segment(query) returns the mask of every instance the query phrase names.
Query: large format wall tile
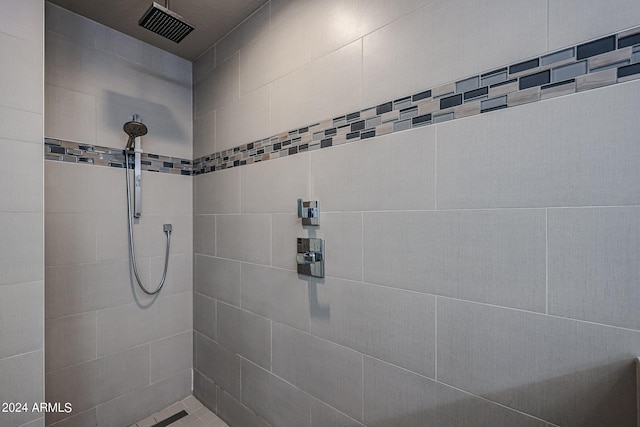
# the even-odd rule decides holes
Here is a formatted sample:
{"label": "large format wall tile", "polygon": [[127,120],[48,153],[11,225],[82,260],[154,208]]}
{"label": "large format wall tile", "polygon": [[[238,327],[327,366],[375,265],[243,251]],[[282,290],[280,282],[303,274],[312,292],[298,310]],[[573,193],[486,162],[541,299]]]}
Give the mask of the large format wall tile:
{"label": "large format wall tile", "polygon": [[194,178],[194,214],[217,214],[240,213],[240,168],[234,168],[229,170],[221,171],[217,173],[200,175]]}
{"label": "large format wall tile", "polygon": [[241,387],[240,381],[241,373],[240,368],[241,358],[236,354],[228,350],[221,346],[216,342],[211,340],[200,334],[196,334],[195,341],[195,360],[194,367],[200,372],[233,396],[239,399]]}
{"label": "large format wall tile", "polygon": [[[272,108],[271,134],[274,134],[314,123],[319,119],[336,116],[349,111],[356,111],[364,107],[362,103],[362,42],[358,40],[285,76],[274,83],[272,87],[271,110]],[[314,17],[313,22],[321,23]],[[339,79],[335,79],[337,75],[343,76]]]}
{"label": "large format wall tile", "polygon": [[195,255],[194,282],[194,291],[225,302],[233,305],[240,306],[240,281],[241,263],[236,261],[205,256]]}
{"label": "large format wall tile", "polygon": [[44,282],[39,282],[0,286],[0,344],[0,359],[43,349],[43,330]]}
{"label": "large format wall tile", "polygon": [[271,320],[234,307],[220,302],[217,305],[217,340],[219,344],[266,369],[271,369]]}
{"label": "large format wall tile", "polygon": [[44,11],[42,2],[38,1],[8,0],[3,3],[5,11],[0,19],[0,32],[7,34],[36,43],[42,43],[43,28],[42,23]]}
{"label": "large format wall tile", "polygon": [[[145,386],[149,384],[149,347],[145,345],[134,348],[124,352],[117,353],[85,363],[73,366],[47,374],[45,380],[47,399],[55,397],[56,401],[72,403],[74,411],[80,412]],[[47,424],[60,420],[67,416],[63,413],[47,413]]]}
{"label": "large format wall tile", "polygon": [[248,215],[219,215],[216,219],[216,252],[219,257],[265,265],[271,265],[271,219],[269,215],[259,214],[252,214]]}
{"label": "large format wall tile", "polygon": [[269,86],[265,86],[245,94],[240,98],[216,110],[215,145],[217,151],[231,149],[239,145],[252,142],[270,133],[271,110],[270,109],[271,91]]}
{"label": "large format wall tile", "polygon": [[[43,171],[41,166],[42,158],[42,145],[1,139],[0,144],[3,148],[3,154],[11,162],[5,162],[0,170],[0,182],[6,183],[2,189],[2,198],[0,198],[0,212],[43,212],[42,184],[43,180]],[[32,167],[27,174],[24,165],[40,165],[40,167]],[[0,115],[4,113],[0,108]],[[0,118],[0,129],[2,124]]]}
{"label": "large format wall tile", "polygon": [[466,427],[471,425],[487,427],[498,426],[545,427],[546,423],[448,386],[365,356],[364,361],[364,421],[367,426],[418,427],[438,426],[443,427]]}
{"label": "large format wall tile", "polygon": [[[236,52],[242,49],[269,29],[270,23],[271,4],[266,4],[256,11],[240,25],[235,28],[215,44],[215,56],[216,64],[226,60]],[[200,57],[196,63],[200,62]]]}
{"label": "large format wall tile", "polygon": [[[0,104],[4,106],[36,113],[43,114],[43,93],[41,84],[42,80],[42,43],[36,43],[10,36],[0,32],[0,58],[11,58],[11,61],[6,61],[4,65],[0,70],[0,79],[3,83],[3,89]],[[14,15],[9,12],[9,16]]]}
{"label": "large format wall tile", "polygon": [[289,73],[309,61],[308,46],[308,25],[306,20],[297,18],[272,28],[257,39],[243,48],[240,52],[240,95],[242,96],[275,80]]}
{"label": "large format wall tile", "polygon": [[94,311],[47,321],[45,325],[46,352],[45,363],[45,369],[47,373],[56,370],[92,360],[97,357],[96,347],[96,315]]}
{"label": "large format wall tile", "polygon": [[193,326],[195,331],[213,340],[216,340],[217,330],[216,315],[216,300],[201,294],[194,293],[193,320],[194,325]]}
{"label": "large format wall tile", "polygon": [[44,266],[42,257],[43,243],[43,221],[42,214],[32,213],[0,213],[0,230],[3,230],[3,235],[0,241],[0,257],[3,266],[0,270],[0,285],[33,282],[42,280]]}
{"label": "large format wall tile", "polygon": [[[193,329],[192,310],[193,303],[191,292],[158,298],[150,307],[143,309],[135,303],[98,311],[97,316],[97,341],[98,355],[105,355],[156,340],[168,336],[187,331]],[[130,326],[135,324],[135,328]]]}
{"label": "large format wall tile", "polygon": [[25,111],[3,106],[0,106],[0,138],[17,141],[31,142],[41,146],[43,134],[43,118],[42,114]]}
{"label": "large format wall tile", "polygon": [[[389,24],[363,38],[364,105],[372,105],[472,75],[479,70],[486,70],[546,52],[547,45],[547,2],[543,0],[528,1],[524,0],[504,0],[482,3],[471,0],[457,0],[445,2],[435,2]],[[492,22],[482,26],[481,22]]]}
{"label": "large format wall tile", "polygon": [[239,55],[235,54],[225,61],[220,63],[209,73],[202,77],[199,81],[195,82],[193,90],[194,98],[194,114],[195,118],[201,118],[206,114],[224,105],[238,100],[239,96]]}
{"label": "large format wall tile", "polygon": [[354,418],[361,419],[362,413],[362,355],[352,350],[314,336],[274,322],[273,327],[273,373],[344,412]]}
{"label": "large format wall tile", "polygon": [[309,293],[314,285],[313,280],[305,280],[298,276],[296,272],[247,264],[243,264],[241,278],[241,304],[242,308],[273,320],[305,331],[309,330],[310,306],[311,302]]}
{"label": "large format wall tile", "polygon": [[126,261],[108,262],[72,265],[56,267],[47,267],[45,271],[45,315],[47,319],[51,319],[109,307],[113,307],[130,303],[132,299],[131,286],[129,276],[129,269],[127,260]]}
{"label": "large format wall tile", "polygon": [[458,298],[537,311],[545,311],[545,261],[545,210],[514,210],[478,211],[463,211],[378,213],[364,213],[364,281],[368,282]]}
{"label": "large format wall tile", "polygon": [[242,360],[242,403],[272,425],[282,427],[309,427],[310,409],[310,397],[297,388],[246,360]]}
{"label": "large format wall tile", "polygon": [[319,227],[301,226],[301,221],[296,214],[272,214],[272,242],[273,266],[293,270],[297,269],[295,254],[297,250],[297,237],[314,237],[324,239],[325,274],[327,276],[356,280],[362,280],[362,214],[349,212],[341,213],[323,213],[321,204],[321,218]]}
{"label": "large format wall tile", "polygon": [[310,32],[311,59],[313,60],[337,49],[386,25],[426,4],[432,3],[432,0],[397,0],[393,2],[382,0],[374,0],[345,2],[338,0],[310,0],[309,4]]}
{"label": "large format wall tile", "polygon": [[[29,402],[30,410],[32,403],[44,402],[43,369],[43,363],[44,355],[42,349],[34,352],[24,354],[0,360],[0,378],[2,378],[2,387],[0,387],[0,402]],[[41,417],[41,413],[29,411],[28,412],[0,413],[0,420],[3,425],[12,426],[18,426]]]}
{"label": "large format wall tile", "polygon": [[635,426],[636,410],[636,391],[635,359],[640,351],[640,333],[549,316],[453,300],[438,297],[438,380],[515,409],[563,426],[600,426],[604,425]]}
{"label": "large format wall tile", "polygon": [[640,209],[636,207],[622,208],[549,209],[549,313],[551,314],[636,329],[640,329],[640,295],[637,291],[639,278],[638,261],[640,257]]}
{"label": "large format wall tile", "polygon": [[297,213],[297,207],[296,202],[299,197],[307,201],[309,190],[309,154],[301,154],[263,163],[254,164],[241,168],[241,213],[268,213],[272,212],[283,213]]}
{"label": "large format wall tile", "polygon": [[327,278],[324,284],[318,286],[318,302],[321,307],[326,306],[328,316],[311,316],[311,333],[429,377],[435,377],[435,297],[428,295],[353,282]]}
{"label": "large format wall tile", "polygon": [[311,399],[311,427],[322,427],[326,426],[337,427],[362,427],[363,425],[319,400],[315,399]]}
{"label": "large format wall tile", "polygon": [[367,150],[362,150],[361,142],[311,153],[311,195],[322,203],[321,208],[326,211],[339,211],[417,209],[433,209],[435,205],[435,154],[434,147],[435,135],[433,126],[418,130],[385,136],[366,142]]}
{"label": "large format wall tile", "polygon": [[640,4],[632,0],[617,0],[613,9],[611,3],[605,0],[591,0],[583,2],[579,8],[570,0],[554,0],[549,2],[549,50],[555,50],[566,46],[602,36],[612,32],[625,29],[637,25],[640,20]]}
{"label": "large format wall tile", "polygon": [[150,356],[149,367],[149,382],[153,383],[184,371],[192,370],[192,362],[193,332],[190,330],[185,332],[155,341],[149,344],[149,352]]}
{"label": "large format wall tile", "polygon": [[217,399],[217,415],[226,422],[229,426],[248,427],[271,427],[263,419],[257,416],[249,409],[226,392],[220,390]]}
{"label": "large format wall tile", "polygon": [[139,389],[98,406],[96,410],[98,425],[113,426],[123,426],[128,425],[166,407],[171,404],[188,396],[191,392],[191,370],[187,370],[163,380]]}
{"label": "large format wall tile", "polygon": [[[437,191],[438,208],[472,208],[602,206],[636,205],[640,203],[640,192],[635,184],[639,178],[636,159],[640,156],[640,146],[635,143],[635,137],[640,131],[640,124],[635,118],[635,103],[640,94],[640,82],[631,82],[610,87],[606,90],[596,90],[548,100],[498,112],[439,125],[437,142],[438,164]],[[602,114],[607,111],[617,111],[604,119]]]}

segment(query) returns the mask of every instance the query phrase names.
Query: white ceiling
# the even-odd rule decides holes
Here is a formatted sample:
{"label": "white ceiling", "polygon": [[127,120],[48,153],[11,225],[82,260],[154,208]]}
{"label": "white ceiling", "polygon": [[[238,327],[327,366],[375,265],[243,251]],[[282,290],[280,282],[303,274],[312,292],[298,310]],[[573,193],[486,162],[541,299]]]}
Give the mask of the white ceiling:
{"label": "white ceiling", "polygon": [[[245,19],[269,0],[170,0],[170,10],[182,16],[185,20],[196,28],[187,37],[177,44],[139,26],[138,21],[150,6],[154,0],[47,0],[52,3],[83,16],[189,60],[193,61]],[[165,0],[156,0],[160,5],[165,6]]]}

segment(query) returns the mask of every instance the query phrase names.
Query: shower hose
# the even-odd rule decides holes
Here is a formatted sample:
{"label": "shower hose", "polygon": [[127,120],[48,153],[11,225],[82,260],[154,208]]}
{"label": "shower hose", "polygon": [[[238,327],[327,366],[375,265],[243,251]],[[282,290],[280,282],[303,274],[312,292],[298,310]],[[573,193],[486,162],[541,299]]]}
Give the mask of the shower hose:
{"label": "shower hose", "polygon": [[165,254],[163,275],[159,284],[155,290],[151,291],[145,288],[140,278],[137,270],[135,254],[135,248],[133,234],[131,203],[129,176],[129,153],[125,149],[125,166],[127,194],[128,235],[130,266],[134,273],[135,279],[141,290],[148,295],[154,295],[160,292],[165,283],[168,265],[170,246],[170,239],[171,229],[165,227],[164,231],[166,235],[166,250]]}

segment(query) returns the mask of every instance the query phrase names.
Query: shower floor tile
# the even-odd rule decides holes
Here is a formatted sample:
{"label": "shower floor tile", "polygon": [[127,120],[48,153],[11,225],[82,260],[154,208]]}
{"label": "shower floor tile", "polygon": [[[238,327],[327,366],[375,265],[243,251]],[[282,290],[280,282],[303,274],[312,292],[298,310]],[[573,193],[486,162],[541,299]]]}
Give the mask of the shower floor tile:
{"label": "shower floor tile", "polygon": [[[153,427],[157,426],[184,427],[228,427],[228,425],[207,408],[197,399],[192,394],[186,398],[169,406],[163,410],[159,411],[152,415],[131,425],[130,427]],[[167,423],[172,416],[175,421]],[[180,413],[185,410],[186,416]],[[181,414],[182,417],[178,418]]]}

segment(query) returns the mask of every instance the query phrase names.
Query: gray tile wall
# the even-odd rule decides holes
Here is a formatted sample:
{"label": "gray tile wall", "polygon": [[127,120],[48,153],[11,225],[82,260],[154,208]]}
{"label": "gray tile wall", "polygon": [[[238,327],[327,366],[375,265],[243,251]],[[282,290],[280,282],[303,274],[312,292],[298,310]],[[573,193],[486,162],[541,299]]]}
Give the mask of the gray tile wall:
{"label": "gray tile wall", "polygon": [[43,157],[37,153],[43,150],[44,101],[43,86],[44,4],[42,0],[10,0],[3,2],[0,20],[0,57],[4,58],[0,73],[0,142],[5,160],[0,171],[0,270],[0,402],[28,403],[28,412],[0,411],[0,425],[10,427],[26,426],[33,427],[44,427],[44,413],[32,412],[32,404],[44,401],[44,267],[43,246],[44,242],[43,217]]}
{"label": "gray tile wall", "polygon": [[[206,316],[206,307],[215,307],[215,301],[207,296],[193,297],[193,183],[191,177],[149,172],[142,172],[142,218],[134,224],[138,270],[147,287],[154,287],[160,280],[164,261],[164,236],[161,224],[173,223],[167,280],[158,298],[149,298],[131,284],[128,265],[127,222],[124,171],[120,169],[52,161],[45,161],[45,234],[46,400],[52,402],[71,402],[74,409],[71,414],[46,414],[46,425],[67,426],[126,426],[190,394],[192,388],[194,303],[198,308],[196,323],[208,325],[203,332],[209,337],[215,329],[215,311]],[[190,159],[192,155],[191,64],[53,5],[46,3],[46,86],[47,116],[45,131],[47,137],[119,148],[126,142],[121,126],[133,112],[140,114],[150,130],[150,137],[142,141],[145,151]],[[139,89],[141,83],[153,85],[154,90],[142,95]],[[11,274],[25,274],[22,265],[16,260],[17,269]],[[20,255],[23,247],[16,245],[15,256]],[[39,229],[33,224],[31,234]],[[197,248],[206,248],[206,241]]]}
{"label": "gray tile wall", "polygon": [[[640,84],[635,81],[357,142],[194,177],[196,310],[196,392],[232,426],[538,426],[635,426],[634,361],[640,351],[637,287],[638,229],[637,107]],[[354,2],[315,0],[289,2],[272,0],[265,9],[227,36],[194,65],[195,76],[206,82],[207,91],[197,88],[195,157],[206,155],[433,86],[446,93],[450,82],[639,25],[640,9],[628,2],[597,20],[607,4],[598,0],[586,2],[578,20],[569,1],[497,1],[488,6],[469,0],[442,3],[423,0]],[[326,277],[320,281],[295,274],[295,237],[317,236],[326,239]],[[320,200],[321,226],[303,228],[295,215],[295,199]],[[289,20],[306,17],[311,23],[306,34]],[[238,91],[213,91],[220,79]],[[271,92],[271,104],[263,105],[266,90]],[[264,108],[270,111],[270,127],[265,124]],[[348,25],[348,16],[358,16],[357,25]],[[341,31],[326,31],[337,21]],[[253,109],[241,106],[254,100]]]}

